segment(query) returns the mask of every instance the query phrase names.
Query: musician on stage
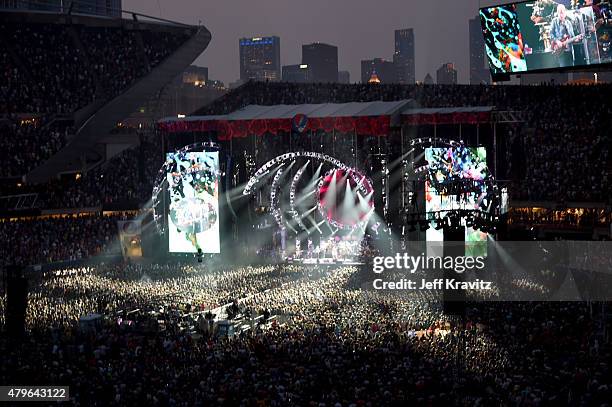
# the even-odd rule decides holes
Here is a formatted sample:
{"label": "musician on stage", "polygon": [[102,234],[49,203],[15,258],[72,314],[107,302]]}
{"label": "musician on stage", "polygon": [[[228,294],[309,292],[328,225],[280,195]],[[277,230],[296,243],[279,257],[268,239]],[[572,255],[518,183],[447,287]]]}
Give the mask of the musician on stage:
{"label": "musician on stage", "polygon": [[577,34],[572,20],[568,17],[565,5],[559,4],[557,7],[557,15],[552,21],[550,34],[552,42],[552,51],[557,55],[559,63],[559,67],[568,67],[576,65],[583,65],[585,61],[575,60],[581,57],[574,52],[573,44],[579,43],[584,37],[584,33]]}

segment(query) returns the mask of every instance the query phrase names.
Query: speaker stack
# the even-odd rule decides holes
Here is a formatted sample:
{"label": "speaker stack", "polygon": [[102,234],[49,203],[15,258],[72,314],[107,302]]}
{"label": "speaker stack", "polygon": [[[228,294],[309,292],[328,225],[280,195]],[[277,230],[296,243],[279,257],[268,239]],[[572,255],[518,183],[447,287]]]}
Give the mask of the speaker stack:
{"label": "speaker stack", "polygon": [[5,285],[7,301],[5,311],[6,330],[9,338],[16,340],[21,339],[25,332],[25,323],[27,304],[28,284],[27,279],[24,274],[23,268],[18,266],[8,266],[5,271]]}

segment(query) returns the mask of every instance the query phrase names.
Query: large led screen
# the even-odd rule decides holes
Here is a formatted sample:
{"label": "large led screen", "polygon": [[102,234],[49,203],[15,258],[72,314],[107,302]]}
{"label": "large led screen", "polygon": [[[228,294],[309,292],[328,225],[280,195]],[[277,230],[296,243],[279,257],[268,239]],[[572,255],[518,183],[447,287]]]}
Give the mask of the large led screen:
{"label": "large led screen", "polygon": [[499,6],[479,9],[485,44],[485,49],[492,74],[504,74],[563,68],[582,67],[592,65],[612,63],[612,53],[610,49],[610,37],[612,33],[612,15],[609,1],[594,0],[536,0],[527,2],[520,2]]}
{"label": "large led screen", "polygon": [[[475,148],[463,147],[455,148],[425,148],[425,159],[428,163],[429,173],[428,180],[425,185],[426,211],[432,217],[436,213],[443,217],[451,210],[483,210],[488,206],[486,188],[483,187],[479,193],[474,192],[457,195],[446,194],[440,191],[450,189],[453,184],[457,185],[460,180],[466,180],[482,181],[488,176],[488,170],[486,159],[486,149],[482,147]],[[487,234],[469,227],[465,227],[466,256],[486,256],[486,246]],[[444,241],[443,229],[435,230],[436,224],[432,221],[426,233],[427,242]]]}
{"label": "large led screen", "polygon": [[218,152],[183,152],[181,153],[167,153],[167,159],[169,163],[167,175],[169,199],[168,217],[169,243],[169,251],[176,253],[197,253],[199,248],[203,253],[220,253],[218,192],[219,180],[219,163]]}
{"label": "large led screen", "polygon": [[485,50],[492,74],[506,74],[527,71],[527,65],[524,53],[524,46],[515,4],[511,5],[485,8],[480,10],[480,15],[484,38],[485,46]]}

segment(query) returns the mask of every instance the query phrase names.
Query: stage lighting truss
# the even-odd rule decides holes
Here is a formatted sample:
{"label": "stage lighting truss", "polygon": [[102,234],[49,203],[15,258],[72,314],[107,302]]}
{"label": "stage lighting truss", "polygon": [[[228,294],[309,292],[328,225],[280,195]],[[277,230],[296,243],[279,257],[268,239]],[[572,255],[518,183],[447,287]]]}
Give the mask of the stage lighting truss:
{"label": "stage lighting truss", "polygon": [[[168,183],[167,176],[172,160],[166,160],[157,173],[152,192],[152,203],[153,217],[157,230],[159,234],[164,234],[166,230],[165,213],[165,208],[168,202],[165,202],[166,196],[166,192],[170,186]],[[198,142],[183,147],[173,152],[176,154],[182,154],[190,152],[200,152],[204,151],[215,152],[220,150],[220,144],[213,142]],[[217,171],[215,176],[219,177],[222,175],[221,171]]]}
{"label": "stage lighting truss", "polygon": [[283,172],[283,168],[279,168],[276,173],[273,180],[271,188],[270,200],[271,204],[271,209],[274,217],[277,223],[281,228],[281,229],[285,229],[285,224],[283,220],[283,216],[280,209],[278,205],[278,197],[276,192],[277,190],[278,184],[282,176]]}
{"label": "stage lighting truss", "polygon": [[268,174],[277,166],[283,164],[288,160],[305,157],[318,161],[326,162],[338,168],[346,169],[350,168],[340,161],[334,158],[324,154],[313,152],[296,152],[292,153],[287,153],[277,157],[269,161],[260,168],[249,180],[243,191],[243,195],[247,196],[251,194],[254,188],[264,176]]}
{"label": "stage lighting truss", "polygon": [[297,183],[301,177],[307,166],[302,166],[304,167],[299,168],[294,177],[290,187],[290,211],[292,218],[296,223],[302,230],[308,231],[308,229],[304,223],[303,224],[302,218],[296,208],[295,200],[297,185]]}
{"label": "stage lighting truss", "polygon": [[[303,221],[304,215],[300,213],[296,200],[297,196],[297,185],[308,165],[315,165],[315,163],[328,164],[333,168],[329,171],[342,170],[349,174],[354,183],[358,186],[357,190],[364,199],[368,199],[370,212],[374,210],[372,199],[373,189],[371,181],[354,168],[348,166],[337,159],[317,152],[293,152],[281,155],[265,163],[249,180],[243,191],[243,195],[251,195],[257,188],[263,178],[274,173],[270,194],[271,212],[280,228],[284,230],[288,227],[297,232],[286,219],[280,206],[279,187],[282,183],[281,180],[286,171],[285,165],[289,162],[300,158],[309,160],[306,164],[298,169],[292,179],[289,191],[289,213],[294,223],[307,233],[312,233]],[[358,227],[364,228],[368,224],[369,216],[364,216],[361,221],[352,225],[347,225],[325,215],[319,197],[319,191],[323,182],[319,182],[314,191],[304,191],[309,194],[316,192],[317,208],[333,234],[341,230],[352,230]],[[320,229],[315,225],[315,229]]]}

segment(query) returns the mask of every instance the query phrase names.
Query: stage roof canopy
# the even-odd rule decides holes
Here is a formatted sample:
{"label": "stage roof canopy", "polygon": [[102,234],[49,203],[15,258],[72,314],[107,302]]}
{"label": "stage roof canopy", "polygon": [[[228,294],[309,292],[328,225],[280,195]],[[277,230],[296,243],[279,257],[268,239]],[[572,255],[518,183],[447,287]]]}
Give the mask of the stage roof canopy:
{"label": "stage roof canopy", "polygon": [[441,108],[416,108],[410,107],[403,109],[401,113],[402,119],[402,124],[414,125],[439,124],[479,124],[491,122],[491,114],[495,108],[491,106],[473,106],[471,107]]}
{"label": "stage roof canopy", "polygon": [[262,106],[260,105],[250,105],[226,115],[202,116],[191,116],[183,118],[170,117],[161,119],[160,122],[177,121],[222,120],[232,121],[241,120],[286,119],[291,119],[300,114],[307,116],[308,118],[353,117],[390,116],[400,113],[402,109],[412,102],[410,99],[390,102],[379,101],[371,102],[333,103],[317,104],[285,105]]}
{"label": "stage roof canopy", "polygon": [[398,128],[403,124],[413,125],[430,124],[477,124],[489,121],[493,107],[437,108],[415,108],[413,100],[363,102],[264,106],[258,105],[250,105],[226,115],[192,116],[182,118],[172,117],[161,119],[158,123],[160,129],[171,133],[216,131],[220,140],[245,137],[249,135],[256,135],[285,133],[295,129],[299,131],[352,132],[363,135],[373,135],[378,136],[387,135],[392,127]]}
{"label": "stage roof canopy", "polygon": [[466,113],[489,112],[494,111],[494,107],[490,106],[472,106],[470,107],[464,107],[442,108],[407,108],[402,111],[402,115],[423,114],[443,114]]}

